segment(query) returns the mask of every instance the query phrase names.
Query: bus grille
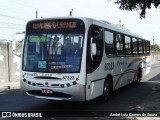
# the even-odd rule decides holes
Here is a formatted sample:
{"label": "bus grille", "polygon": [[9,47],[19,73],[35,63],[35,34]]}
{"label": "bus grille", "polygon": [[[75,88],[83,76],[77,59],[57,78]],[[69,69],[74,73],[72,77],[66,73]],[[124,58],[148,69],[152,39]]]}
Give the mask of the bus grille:
{"label": "bus grille", "polygon": [[34,90],[30,91],[26,91],[30,94],[33,95],[37,96],[35,95],[40,96],[51,97],[64,98],[71,98],[72,96],[68,94],[57,92],[53,92],[53,94],[45,94],[43,93],[39,90]]}

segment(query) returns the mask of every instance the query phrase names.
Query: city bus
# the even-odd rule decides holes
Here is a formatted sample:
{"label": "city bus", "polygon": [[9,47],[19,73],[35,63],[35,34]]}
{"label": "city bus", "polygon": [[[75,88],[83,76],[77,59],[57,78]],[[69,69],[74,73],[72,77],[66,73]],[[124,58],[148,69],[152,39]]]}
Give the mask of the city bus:
{"label": "city bus", "polygon": [[21,89],[28,95],[36,98],[40,98],[50,100],[84,101],[88,101],[93,99],[98,98],[105,102],[109,99],[113,91],[131,83],[139,84],[143,76],[149,73],[151,64],[150,49],[150,41],[139,35],[135,34],[128,30],[120,26],[112,24],[106,21],[100,20],[95,20],[90,18],[74,17],[58,17],[54,18],[50,18],[40,19],[33,20],[28,22],[26,26],[26,32],[25,39],[23,45],[23,49],[21,63],[21,70],[20,81]]}

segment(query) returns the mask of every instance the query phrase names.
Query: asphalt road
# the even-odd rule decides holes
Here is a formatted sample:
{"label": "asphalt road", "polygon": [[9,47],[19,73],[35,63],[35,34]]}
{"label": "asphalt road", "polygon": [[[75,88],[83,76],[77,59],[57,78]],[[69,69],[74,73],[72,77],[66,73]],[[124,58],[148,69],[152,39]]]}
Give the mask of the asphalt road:
{"label": "asphalt road", "polygon": [[153,88],[156,87],[160,86],[157,82],[158,80],[160,83],[160,72],[159,74],[160,68],[160,62],[156,62],[158,63],[153,64],[151,70],[151,71],[148,75],[144,77],[140,85],[139,86],[129,85],[118,90],[114,92],[114,93],[110,100],[106,103],[102,103],[96,100],[95,100],[88,102],[65,102],[49,101],[42,99],[38,99],[31,97],[23,95],[23,94],[20,89],[6,90],[0,92],[0,111],[62,111],[63,113],[69,111],[73,111],[73,115],[75,111],[90,111],[94,112],[105,111],[134,111],[145,110],[145,106],[143,106],[143,103],[147,97],[152,91]]}

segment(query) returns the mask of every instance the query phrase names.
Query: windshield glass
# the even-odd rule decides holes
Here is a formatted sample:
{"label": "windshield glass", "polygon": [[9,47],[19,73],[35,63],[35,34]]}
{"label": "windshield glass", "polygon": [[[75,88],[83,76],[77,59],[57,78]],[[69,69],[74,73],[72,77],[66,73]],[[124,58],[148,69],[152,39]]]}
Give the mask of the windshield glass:
{"label": "windshield glass", "polygon": [[35,30],[37,31],[31,30],[26,36],[25,42],[24,44],[24,48],[23,53],[24,51],[23,60],[23,70],[27,71],[36,72],[49,72],[58,73],[65,72],[63,73],[70,72],[79,72],[80,70],[81,59],[82,53],[82,47],[84,36],[84,27],[82,31],[82,29],[75,29],[71,28],[59,29],[54,28],[54,30]]}

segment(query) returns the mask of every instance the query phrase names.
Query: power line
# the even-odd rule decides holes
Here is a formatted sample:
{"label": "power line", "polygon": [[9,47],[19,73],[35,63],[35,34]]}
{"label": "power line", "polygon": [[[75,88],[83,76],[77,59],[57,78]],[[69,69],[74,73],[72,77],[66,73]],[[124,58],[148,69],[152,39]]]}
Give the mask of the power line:
{"label": "power line", "polygon": [[25,26],[23,25],[11,23],[7,23],[3,22],[2,24],[0,21],[0,25],[1,27],[0,28],[15,29],[25,29]]}
{"label": "power line", "polygon": [[10,1],[21,6],[29,7],[34,9],[38,9],[34,7],[26,4],[22,4],[25,2],[21,3],[14,0]]}
{"label": "power line", "polygon": [[21,26],[25,26],[25,25],[13,23],[0,21],[0,24],[3,25],[12,25]]}
{"label": "power line", "polygon": [[27,22],[28,20],[23,19],[19,18],[6,15],[2,14],[0,14],[0,16],[10,18],[19,20]]}
{"label": "power line", "polygon": [[24,28],[20,28],[7,26],[0,26],[0,30],[2,28],[7,29],[11,29],[20,30],[24,30]]}
{"label": "power line", "polygon": [[0,35],[7,36],[9,35],[7,34],[2,33],[2,35],[0,32]]}
{"label": "power line", "polygon": [[[24,9],[24,8],[21,4],[20,8],[18,5],[11,5],[13,6],[9,5],[11,3],[6,4],[8,5],[1,5],[0,3],[0,13],[4,14],[5,13],[6,13],[7,10],[7,14],[8,13],[12,15],[13,14],[17,14],[17,16],[21,14],[24,15],[23,13],[28,13],[28,8],[29,10],[32,8],[26,7],[26,9]],[[16,6],[18,9],[15,9]],[[3,12],[1,12],[2,10]],[[10,11],[9,12],[9,10],[10,10]],[[35,10],[34,9],[34,11],[35,11]],[[30,12],[30,14],[31,14],[31,13]]]}

